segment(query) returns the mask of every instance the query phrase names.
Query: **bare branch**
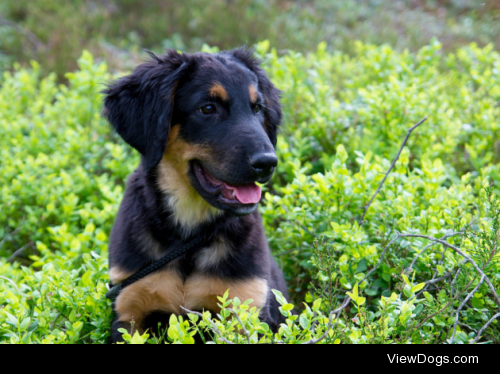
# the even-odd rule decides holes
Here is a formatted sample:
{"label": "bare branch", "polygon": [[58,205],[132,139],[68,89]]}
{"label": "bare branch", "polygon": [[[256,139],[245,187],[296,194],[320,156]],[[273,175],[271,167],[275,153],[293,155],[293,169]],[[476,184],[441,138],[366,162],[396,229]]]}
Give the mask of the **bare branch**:
{"label": "bare branch", "polygon": [[248,344],[252,344],[251,343],[250,335],[248,331],[245,327],[238,314],[237,313],[237,312],[230,308],[228,308],[229,311],[234,314],[234,315],[238,321],[242,328],[247,338]]}
{"label": "bare branch", "polygon": [[[313,333],[315,332],[317,327],[317,323],[314,323],[313,321],[311,328],[311,332]],[[317,312],[314,312],[313,315],[312,319],[314,322],[314,320],[317,316]]]}
{"label": "bare branch", "polygon": [[13,262],[15,258],[24,252],[27,248],[32,247],[33,247],[34,243],[35,242],[31,242],[27,244],[19,249],[10,256],[6,261],[10,263]]}
{"label": "bare branch", "polygon": [[[437,270],[430,281],[425,282],[426,285],[425,288],[416,295],[417,297],[419,296],[426,291],[430,285],[438,283],[449,278],[453,275],[453,272],[451,272],[445,273],[443,277],[436,279],[437,272]],[[452,288],[454,286],[453,285],[457,279],[459,272],[460,274],[460,269],[458,269],[456,273],[453,281],[451,285]],[[459,265],[463,265],[468,261],[464,260]]]}
{"label": "bare branch", "polygon": [[450,278],[452,274],[451,273],[447,273],[445,276],[425,282],[426,287],[427,286],[438,283],[442,281],[446,280]]}
{"label": "bare branch", "polygon": [[[341,306],[330,313],[328,326],[324,334],[320,337],[316,339],[313,339],[307,342],[303,343],[305,345],[312,345],[317,344],[328,337],[329,332],[335,327],[338,322],[341,313],[349,304],[351,300],[350,296],[346,296],[346,298]],[[337,316],[334,326],[333,322],[333,316]]]}
{"label": "bare branch", "polygon": [[[436,242],[433,242],[427,246],[415,256],[415,257],[407,270],[407,273],[411,272],[413,269],[413,267],[420,256],[428,249],[438,244],[440,244]],[[455,236],[464,234],[463,230],[462,232],[456,232],[449,234],[445,235],[439,239],[443,240],[454,236]]]}
{"label": "bare branch", "polygon": [[[436,270],[433,275],[431,280],[427,282],[426,283],[425,287],[416,295],[415,296],[416,299],[429,289],[430,285],[434,284],[436,283],[432,283],[436,278],[438,274],[438,270]],[[438,265],[440,265],[444,262],[445,256],[445,251],[447,250],[446,247],[443,251],[443,253],[439,262],[438,261]],[[413,270],[412,266],[406,270],[408,274]]]}
{"label": "bare branch", "polygon": [[451,305],[452,305],[455,300],[458,299],[459,295],[455,296],[457,297],[451,299],[443,308],[427,317],[422,321],[415,327],[415,330],[417,330],[429,320],[438,315],[444,311]]}
{"label": "bare branch", "polygon": [[498,313],[489,320],[483,327],[479,332],[476,338],[473,342],[475,344],[476,344],[481,336],[484,332],[494,321],[500,317],[500,313]]}
{"label": "bare branch", "polygon": [[440,243],[450,249],[461,255],[466,261],[470,263],[479,274],[485,277],[485,281],[487,284],[499,309],[500,309],[500,299],[497,293],[495,288],[489,279],[479,267],[474,260],[467,255],[461,250],[455,246],[448,243],[448,242],[432,237],[424,235],[416,234],[400,234],[400,237],[407,237],[422,238]]}
{"label": "bare branch", "polygon": [[396,237],[385,247],[380,257],[378,262],[366,275],[358,284],[360,284],[364,282],[372,273],[376,271],[382,262],[388,249],[392,246],[392,244],[396,242],[401,236],[401,235],[399,232]]}
{"label": "bare branch", "polygon": [[388,177],[391,172],[395,166],[397,162],[413,131],[417,128],[427,120],[427,118],[425,118],[419,122],[411,128],[409,129],[406,137],[396,157],[393,161],[391,166],[384,178],[380,184],[377,190],[369,202],[364,208],[363,214],[359,222],[359,226],[362,226],[367,212],[374,200],[379,193]]}
{"label": "bare branch", "polygon": [[455,284],[458,279],[459,276],[461,272],[461,269],[458,269],[452,282],[450,286],[453,292],[454,286]]}
{"label": "bare branch", "polygon": [[21,222],[19,224],[15,230],[5,236],[0,242],[0,249],[1,249],[3,245],[7,240],[10,236],[11,239],[20,229],[23,222],[24,224],[24,217]]}
{"label": "bare branch", "polygon": [[452,344],[454,339],[457,327],[460,317],[460,313],[463,308],[472,297],[478,290],[481,286],[483,283],[485,279],[485,275],[483,274],[480,281],[473,291],[469,293],[463,302],[457,310],[452,335],[450,339],[450,343]]}
{"label": "bare branch", "polygon": [[316,235],[309,230],[306,226],[300,223],[298,223],[299,225],[300,226],[310,235],[317,239],[318,238],[317,235]]}
{"label": "bare branch", "polygon": [[477,333],[478,331],[470,326],[460,322],[459,321],[458,325],[461,326],[465,327],[474,332]]}
{"label": "bare branch", "polygon": [[[480,283],[472,293],[468,295],[464,302],[457,312],[457,317],[463,307],[477,290],[485,280],[496,302],[500,309],[500,300],[492,283],[475,262],[475,261],[458,248],[443,240],[453,236],[461,235],[464,232],[455,232],[444,236],[440,239],[424,235],[410,234],[405,234],[397,233],[397,235],[384,249],[380,257],[378,262],[358,284],[363,283],[372,274],[376,271],[382,262],[389,248],[399,239],[403,237],[411,237],[427,239],[434,242],[423,249],[413,260],[407,271],[411,271],[418,258],[429,248],[437,244],[441,244],[464,257],[462,264],[469,262],[482,277]],[[366,213],[377,195],[380,191],[399,158],[409,138],[414,130],[427,120],[427,117],[410,129],[400,149],[389,170],[380,184],[376,192],[370,201],[365,207],[363,215],[359,223],[360,227],[363,224]],[[327,338],[330,331],[334,328],[333,321],[333,317],[337,315],[337,323],[342,311],[349,305],[351,298],[347,296],[342,304],[338,309],[331,311],[327,328],[324,334],[319,338],[311,340],[303,344],[316,344]],[[440,282],[451,277],[451,272],[438,279],[434,279],[435,275],[431,281],[426,282],[426,286]],[[460,295],[458,295],[441,310],[448,308]],[[457,320],[455,324],[452,339],[453,340],[456,329]],[[458,271],[453,282],[454,283],[460,271]],[[424,323],[422,322],[418,327]]]}
{"label": "bare branch", "polygon": [[[217,327],[215,323],[210,319],[208,319],[208,323],[209,322],[214,333],[219,336],[220,339],[227,344],[231,345],[235,345],[235,343],[230,342],[230,341],[223,337],[221,332]],[[190,314],[193,314],[198,316],[203,319],[204,319],[203,314],[202,314],[198,312],[191,311],[181,306],[181,309]]]}

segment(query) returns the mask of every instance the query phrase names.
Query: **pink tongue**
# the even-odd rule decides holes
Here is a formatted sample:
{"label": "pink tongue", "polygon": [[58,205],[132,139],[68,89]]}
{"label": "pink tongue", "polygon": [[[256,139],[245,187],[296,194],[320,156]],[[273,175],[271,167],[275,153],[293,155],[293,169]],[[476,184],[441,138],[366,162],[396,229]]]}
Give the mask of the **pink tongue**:
{"label": "pink tongue", "polygon": [[251,184],[243,186],[237,186],[239,187],[232,186],[225,184],[226,188],[234,190],[235,196],[238,201],[243,204],[256,204],[260,202],[261,196],[261,188],[255,184]]}

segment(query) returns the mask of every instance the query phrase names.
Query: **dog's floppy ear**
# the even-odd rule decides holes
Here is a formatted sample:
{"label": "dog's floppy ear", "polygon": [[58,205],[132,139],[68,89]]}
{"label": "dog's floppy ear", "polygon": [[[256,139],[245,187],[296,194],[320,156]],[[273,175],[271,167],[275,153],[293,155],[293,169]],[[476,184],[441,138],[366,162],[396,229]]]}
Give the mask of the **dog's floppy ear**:
{"label": "dog's floppy ear", "polygon": [[121,137],[129,144],[141,153],[146,170],[150,170],[160,162],[165,152],[172,114],[175,91],[178,83],[184,76],[190,64],[188,56],[179,54],[174,51],[168,51],[166,55],[159,57],[155,56],[152,60],[137,67],[133,73],[120,79],[112,84],[103,92],[105,96],[103,114],[113,126]]}
{"label": "dog's floppy ear", "polygon": [[265,100],[265,116],[266,126],[270,129],[269,134],[271,140],[274,146],[276,146],[278,129],[282,119],[282,112],[280,100],[281,91],[275,87],[268,77],[265,71],[260,67],[261,63],[255,56],[254,49],[244,48],[239,48],[231,52],[234,57],[241,62],[257,76],[258,80],[259,88],[263,95]]}

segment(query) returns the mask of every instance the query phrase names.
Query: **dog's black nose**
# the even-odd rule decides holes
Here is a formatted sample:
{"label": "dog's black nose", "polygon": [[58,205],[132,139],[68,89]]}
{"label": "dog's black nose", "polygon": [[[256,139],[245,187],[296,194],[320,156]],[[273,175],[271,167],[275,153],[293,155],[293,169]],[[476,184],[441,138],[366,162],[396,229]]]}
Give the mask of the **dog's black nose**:
{"label": "dog's black nose", "polygon": [[264,178],[269,177],[273,173],[276,166],[277,166],[278,162],[277,156],[273,153],[262,153],[253,156],[249,160],[250,164],[255,171],[259,178]]}

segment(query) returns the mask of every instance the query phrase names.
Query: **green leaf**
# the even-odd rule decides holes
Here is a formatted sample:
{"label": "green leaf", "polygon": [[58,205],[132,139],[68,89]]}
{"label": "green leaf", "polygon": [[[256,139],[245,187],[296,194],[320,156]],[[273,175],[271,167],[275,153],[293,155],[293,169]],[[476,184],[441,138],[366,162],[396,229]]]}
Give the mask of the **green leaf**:
{"label": "green leaf", "polygon": [[239,298],[235,297],[233,300],[233,306],[236,308],[240,306],[241,304],[241,302]]}
{"label": "green leaf", "polygon": [[132,338],[131,337],[130,344],[135,345],[144,345],[147,341],[149,339],[149,335],[147,334],[145,334],[141,336],[137,330]]}
{"label": "green leaf", "polygon": [[307,303],[311,303],[313,300],[313,298],[310,292],[307,292],[305,296],[305,300]]}
{"label": "green leaf", "polygon": [[322,304],[322,300],[323,299],[320,298],[316,299],[313,303],[313,311],[318,312],[320,309]]}
{"label": "green leaf", "polygon": [[473,297],[471,303],[474,308],[478,309],[482,309],[484,306],[484,301],[481,299],[480,299]]}
{"label": "green leaf", "polygon": [[414,314],[418,316],[423,310],[424,309],[424,305],[422,304],[418,304],[420,305],[417,305],[414,311]]}
{"label": "green leaf", "polygon": [[406,284],[407,285],[411,287],[412,285],[412,284],[409,280],[407,276],[405,274],[401,274],[401,275],[403,279]]}
{"label": "green leaf", "polygon": [[11,314],[5,311],[6,312],[4,312],[7,317],[7,321],[6,322],[10,325],[17,328],[18,322],[17,318],[15,317]]}
{"label": "green leaf", "polygon": [[348,159],[348,155],[345,148],[341,143],[337,148],[337,155],[344,164]]}
{"label": "green leaf", "polygon": [[423,294],[427,301],[431,303],[434,301],[434,297],[429,293],[428,292],[424,292]]}
{"label": "green leaf", "polygon": [[358,287],[359,287],[357,283],[356,283],[353,288],[352,293],[348,292],[347,291],[347,295],[349,295],[352,299],[356,301],[358,297],[358,290],[359,292]]}
{"label": "green leaf", "polygon": [[82,277],[82,284],[85,286],[89,286],[91,283],[92,272],[91,271],[87,271]]}
{"label": "green leaf", "polygon": [[425,282],[423,283],[421,283],[411,288],[411,293],[415,294],[416,293],[423,289],[425,286]]}
{"label": "green leaf", "polygon": [[276,298],[276,299],[280,305],[283,305],[287,303],[287,302],[283,295],[280,291],[276,290],[273,289],[272,291]]}
{"label": "green leaf", "polygon": [[362,259],[357,265],[356,270],[357,273],[361,273],[366,271],[368,267],[367,266],[367,261],[366,259]]}
{"label": "green leaf", "polygon": [[28,329],[29,332],[33,332],[38,328],[39,324],[40,323],[36,320],[32,322]]}
{"label": "green leaf", "polygon": [[409,285],[405,285],[403,291],[404,295],[408,298],[410,298],[412,295],[411,289]]}
{"label": "green leaf", "polygon": [[305,315],[301,315],[299,319],[300,326],[305,330],[306,329],[309,327],[309,320]]}
{"label": "green leaf", "polygon": [[83,322],[79,321],[76,322],[72,325],[73,331],[78,332],[80,332],[83,327]]}
{"label": "green leaf", "polygon": [[27,317],[29,318],[24,319],[19,326],[20,331],[26,331],[28,328],[31,322],[31,318]]}
{"label": "green leaf", "polygon": [[282,307],[284,311],[290,312],[291,311],[294,309],[294,305],[292,304],[288,304],[290,303],[283,305],[283,307]]}
{"label": "green leaf", "polygon": [[169,326],[173,326],[178,325],[178,320],[176,315],[175,314],[171,314],[170,318],[169,319]]}

